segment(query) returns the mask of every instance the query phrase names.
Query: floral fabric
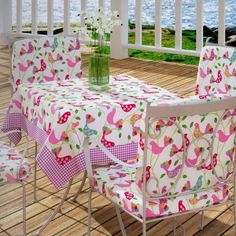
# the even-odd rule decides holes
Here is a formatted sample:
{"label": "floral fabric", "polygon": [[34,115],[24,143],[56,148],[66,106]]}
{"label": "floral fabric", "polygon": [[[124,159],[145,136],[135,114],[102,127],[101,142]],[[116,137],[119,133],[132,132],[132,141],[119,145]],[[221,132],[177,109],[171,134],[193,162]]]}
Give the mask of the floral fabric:
{"label": "floral fabric", "polygon": [[66,80],[73,78],[73,79],[81,77],[81,65],[80,42],[72,37],[44,37],[36,39],[26,39],[15,42],[13,46],[12,63],[12,77],[14,90],[18,85],[23,83],[27,83],[31,84],[36,82],[39,83],[51,81],[55,80],[59,81]]}
{"label": "floral fabric", "polygon": [[[129,168],[118,165],[113,165],[108,168],[106,167],[101,168],[97,168],[94,172],[94,188],[102,194],[110,199],[121,207],[125,210],[139,217],[143,218],[143,199],[135,181],[136,169]],[[223,186],[216,186],[209,190],[194,194],[195,193],[191,193],[183,197],[177,197],[172,199],[165,197],[159,200],[154,199],[152,200],[147,200],[146,207],[146,218],[153,218],[172,214],[176,213],[195,209],[205,207],[209,205],[217,204],[225,201],[228,199],[228,195],[229,189],[228,184]]]}
{"label": "floral fabric", "polygon": [[27,162],[23,160],[21,155],[13,148],[9,147],[3,143],[0,143],[0,185],[3,185],[9,183],[13,183],[26,178],[30,173],[30,167]]}
{"label": "floral fabric", "polygon": [[[114,76],[110,81],[110,90],[103,92],[89,91],[89,86],[87,81],[82,79],[78,80],[74,79],[62,81],[53,81],[45,83],[27,84],[21,84],[13,95],[11,103],[9,107],[8,114],[23,114],[23,117],[32,124],[45,132],[47,138],[43,144],[42,148],[36,159],[41,167],[57,187],[61,187],[62,183],[54,173],[56,172],[62,175],[63,182],[71,178],[71,172],[78,174],[77,168],[81,171],[81,166],[85,165],[83,158],[83,147],[84,137],[91,134],[97,135],[97,136],[104,146],[113,150],[123,145],[135,146],[136,150],[138,146],[142,151],[143,146],[144,132],[144,113],[146,106],[145,100],[155,103],[171,100],[179,99],[176,95],[165,90],[138,80],[134,78],[122,75],[123,76]],[[44,151],[45,149],[54,155],[49,158]],[[91,143],[90,148],[96,148],[95,144]],[[17,124],[13,124],[10,128],[17,128]],[[99,156],[94,162],[101,160]],[[78,160],[72,166],[73,160]],[[7,123],[4,128],[9,128]],[[32,130],[26,130],[29,134]],[[104,159],[105,164],[107,159]]]}
{"label": "floral fabric", "polygon": [[198,73],[196,89],[196,94],[205,95],[216,93],[232,95],[236,95],[236,49],[229,47],[222,47],[208,46],[204,47],[201,53],[199,66],[198,69]]}
{"label": "floral fabric", "polygon": [[[143,112],[145,108],[144,101],[130,98],[128,102],[126,98],[126,93],[132,96],[141,96],[141,100],[151,92],[153,96],[149,98],[156,102],[159,100],[165,101],[179,98],[163,89],[154,89],[154,87],[134,79],[126,81],[124,76],[122,81],[114,79],[112,89],[106,93],[99,93],[95,91],[89,91],[87,81],[81,80],[73,80],[60,82],[56,81],[46,83],[29,85],[22,85],[18,87],[18,91],[14,94],[11,106],[9,112],[22,112],[26,118],[48,133],[48,139],[45,144],[54,154],[59,164],[64,165],[76,156],[81,152],[85,135],[93,134],[97,135],[105,147],[112,148],[119,144],[125,144],[135,142],[143,143],[143,131],[141,130],[143,126]],[[95,147],[92,143],[90,147]],[[131,89],[129,92],[127,88]],[[133,87],[133,94],[131,91]]]}
{"label": "floral fabric", "polygon": [[[235,154],[235,137],[236,125],[233,118],[236,114],[236,110],[227,110],[192,116],[170,117],[169,119],[153,121],[150,125],[149,134],[145,134],[148,139],[147,154],[147,165],[145,174],[147,181],[147,197],[164,197],[159,200],[148,200],[147,205],[146,216],[150,218],[162,215],[167,215],[208,206],[224,202],[228,199],[229,195],[228,186],[218,184],[222,181],[231,178],[233,171],[233,158]],[[95,182],[95,188],[125,209],[139,216],[142,215],[142,187],[143,181],[142,168],[134,169],[128,169],[117,165],[104,169],[96,169],[94,174]],[[172,101],[168,101],[160,105],[194,104],[199,103],[206,102],[210,103],[218,99],[222,99],[223,95],[204,98],[196,96],[186,99]],[[178,197],[167,197],[173,195]],[[185,194],[185,196],[180,196],[180,194]],[[186,150],[184,153],[184,146]]]}

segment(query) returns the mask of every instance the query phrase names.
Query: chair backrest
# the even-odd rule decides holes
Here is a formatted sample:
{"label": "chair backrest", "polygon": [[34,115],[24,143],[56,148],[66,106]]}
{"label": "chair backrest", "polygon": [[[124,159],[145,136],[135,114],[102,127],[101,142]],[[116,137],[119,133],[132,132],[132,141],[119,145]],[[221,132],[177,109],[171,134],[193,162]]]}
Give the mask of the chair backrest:
{"label": "chair backrest", "polygon": [[[143,167],[137,169],[136,180],[139,190],[146,196],[152,198],[159,198],[172,195],[174,197],[188,193],[194,193],[208,189],[220,182],[227,182],[232,175],[232,171],[234,166],[233,162],[235,154],[235,137],[236,119],[234,119],[236,114],[236,97],[225,97],[221,95],[215,97],[209,97],[206,99],[201,99],[197,96],[190,98],[177,101],[170,101],[170,104],[163,104],[153,107],[148,105],[146,118],[145,143]],[[143,190],[144,178],[144,171],[146,178],[146,191]]]}
{"label": "chair backrest", "polygon": [[196,94],[203,95],[207,95],[216,93],[232,95],[236,94],[236,49],[232,47],[212,46],[207,46],[202,49],[202,51],[200,56],[200,60],[198,68],[198,72],[196,88]]}
{"label": "chair backrest", "polygon": [[32,39],[25,39],[17,41],[14,43],[12,51],[12,81],[14,90],[19,84],[24,83],[39,83],[56,80],[66,80],[72,78],[81,78],[81,64],[80,43],[77,38],[72,37],[56,36],[51,37],[44,37]]}

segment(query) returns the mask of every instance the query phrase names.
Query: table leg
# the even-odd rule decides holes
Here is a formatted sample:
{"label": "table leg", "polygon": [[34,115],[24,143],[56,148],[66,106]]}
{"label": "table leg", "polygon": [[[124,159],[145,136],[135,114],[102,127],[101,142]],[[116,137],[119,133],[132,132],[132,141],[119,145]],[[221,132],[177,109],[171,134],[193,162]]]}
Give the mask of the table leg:
{"label": "table leg", "polygon": [[34,183],[33,196],[34,202],[37,202],[36,190],[37,184],[37,166],[36,157],[38,152],[37,147],[37,143],[35,140],[35,153],[34,168]]}
{"label": "table leg", "polygon": [[81,192],[84,186],[87,176],[87,172],[85,171],[83,175],[83,177],[80,185],[77,192],[74,196],[70,198],[70,201],[75,202],[76,202],[76,200],[78,196]]}
{"label": "table leg", "polygon": [[47,220],[41,227],[38,231],[38,232],[32,235],[36,236],[39,236],[47,226],[55,217],[57,213],[61,210],[61,208],[67,197],[67,196],[69,193],[73,180],[73,178],[69,183],[62,198],[60,203],[59,204],[55,209],[52,214],[51,214]]}

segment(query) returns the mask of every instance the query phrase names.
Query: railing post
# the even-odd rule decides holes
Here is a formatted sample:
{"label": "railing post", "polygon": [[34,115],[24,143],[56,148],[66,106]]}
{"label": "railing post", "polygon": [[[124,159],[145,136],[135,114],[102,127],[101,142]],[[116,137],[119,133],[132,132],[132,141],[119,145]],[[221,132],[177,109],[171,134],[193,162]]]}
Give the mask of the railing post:
{"label": "railing post", "polygon": [[[87,10],[87,0],[81,0],[81,11],[83,12]],[[81,17],[81,26],[83,27],[85,23],[84,19],[82,13],[80,17]]]}
{"label": "railing post", "polygon": [[0,44],[3,45],[8,45],[8,39],[7,37],[10,32],[11,32],[12,22],[12,2],[11,0],[5,1],[7,0],[0,0]]}
{"label": "railing post", "polygon": [[48,0],[47,13],[47,18],[48,30],[47,34],[50,36],[54,35],[53,34],[53,17],[54,19],[53,14],[53,7],[54,1],[52,0]]}
{"label": "railing post", "polygon": [[123,59],[128,57],[128,51],[127,47],[128,43],[128,1],[126,0],[118,0],[120,1],[115,0],[111,0],[111,10],[116,10],[119,12],[120,18],[122,25],[121,27],[117,26],[114,30],[111,35],[111,45],[110,43],[111,51],[111,57],[117,59]]}
{"label": "railing post", "polygon": [[98,4],[98,8],[103,9],[104,9],[104,0],[99,0]]}
{"label": "railing post", "polygon": [[17,2],[16,0],[16,31],[17,33],[21,33],[22,31],[22,0],[18,0]]}
{"label": "railing post", "polygon": [[71,33],[70,22],[70,0],[64,0],[64,28],[63,26],[64,35],[67,35]]}
{"label": "railing post", "polygon": [[178,49],[182,49],[182,0],[176,0],[175,2],[176,12],[175,29],[175,48]]}
{"label": "railing post", "polygon": [[218,19],[219,23],[218,28],[218,44],[224,46],[225,44],[225,0],[218,0]]}
{"label": "railing post", "polygon": [[135,3],[135,44],[140,45],[142,45],[142,0],[136,0]]}
{"label": "railing post", "polygon": [[161,18],[161,0],[155,0],[155,46],[157,47],[161,47],[162,43],[162,35]]}
{"label": "railing post", "polygon": [[196,23],[196,50],[200,52],[203,46],[203,0],[196,0],[196,20],[197,18]]}
{"label": "railing post", "polygon": [[38,17],[38,0],[32,0],[32,34],[37,34]]}

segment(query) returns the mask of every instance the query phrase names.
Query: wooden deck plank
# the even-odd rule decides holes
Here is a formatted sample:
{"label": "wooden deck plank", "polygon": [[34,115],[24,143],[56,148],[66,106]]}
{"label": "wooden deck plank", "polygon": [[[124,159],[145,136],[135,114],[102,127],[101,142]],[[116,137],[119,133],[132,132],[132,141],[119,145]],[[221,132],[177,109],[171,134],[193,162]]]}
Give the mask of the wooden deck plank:
{"label": "wooden deck plank", "polygon": [[[157,62],[128,58],[129,59],[117,60],[111,59],[110,71],[112,75],[127,74],[173,91],[194,85],[196,80],[197,70],[196,66]],[[43,171],[37,170],[38,180],[38,188],[37,195],[40,202],[34,203],[32,195],[33,187],[33,174],[27,180],[27,235],[30,235],[37,230],[46,219],[52,210],[57,204],[64,191],[57,191],[42,172]],[[79,197],[77,203],[67,201],[62,208],[62,212],[57,215],[55,220],[46,228],[42,235],[45,236],[71,236],[86,235],[87,231],[88,182],[87,181],[84,190]],[[224,206],[205,212],[205,227],[203,231],[199,230],[198,226],[200,223],[200,214],[196,213],[189,214],[178,217],[178,222],[182,223],[186,231],[186,236],[195,235],[235,235],[233,216],[232,211]],[[21,189],[19,185],[1,186],[0,197],[0,236],[11,235],[18,235],[21,230]],[[121,235],[121,234],[113,205],[106,199],[94,192],[92,206],[93,206],[92,235]],[[148,224],[148,235],[170,235],[174,233],[172,227],[173,223],[171,218],[157,223]],[[8,48],[0,46],[0,84],[8,80],[10,72],[8,54]],[[122,216],[125,221],[126,229],[129,236],[141,235],[142,229],[141,224],[132,218],[127,213],[122,212]],[[11,87],[0,87],[0,107],[7,108],[11,97]],[[31,140],[28,156],[28,160],[32,168],[34,164],[34,141]],[[70,192],[70,196],[75,193],[82,179],[82,174],[75,178]],[[84,75],[87,76],[88,58],[85,54],[83,57],[83,65]],[[184,96],[195,93],[191,91],[180,94]],[[181,227],[177,228],[177,235],[182,235]],[[24,139],[18,148],[23,149]],[[0,114],[0,123],[3,123],[3,116]]]}

